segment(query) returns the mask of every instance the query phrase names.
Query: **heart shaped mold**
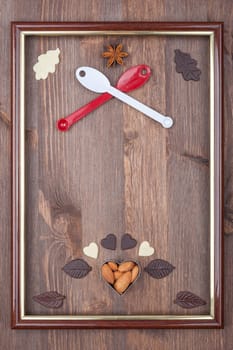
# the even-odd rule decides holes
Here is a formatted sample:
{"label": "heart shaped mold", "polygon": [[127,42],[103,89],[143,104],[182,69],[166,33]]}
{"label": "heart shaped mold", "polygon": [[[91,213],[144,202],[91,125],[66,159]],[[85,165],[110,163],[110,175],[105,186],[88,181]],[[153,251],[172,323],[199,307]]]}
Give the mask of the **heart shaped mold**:
{"label": "heart shaped mold", "polygon": [[139,277],[141,272],[141,268],[139,263],[134,260],[121,261],[121,262],[117,261],[109,260],[102,265],[101,270],[101,274],[103,279],[118,295],[122,295],[136,282]]}

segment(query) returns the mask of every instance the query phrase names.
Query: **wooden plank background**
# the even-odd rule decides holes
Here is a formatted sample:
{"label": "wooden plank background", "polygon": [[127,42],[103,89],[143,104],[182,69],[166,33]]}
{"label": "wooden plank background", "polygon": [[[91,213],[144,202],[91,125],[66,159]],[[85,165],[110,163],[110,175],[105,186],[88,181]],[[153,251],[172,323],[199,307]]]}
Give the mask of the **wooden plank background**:
{"label": "wooden plank background", "polygon": [[[30,314],[168,314],[210,314],[209,305],[209,166],[192,158],[209,159],[209,40],[205,38],[155,37],[100,37],[86,36],[84,37],[36,38],[32,37],[26,40],[26,170],[27,177],[26,264],[26,312]],[[124,69],[145,61],[152,68],[152,77],[144,87],[129,94],[165,113],[167,108],[175,121],[175,126],[169,130],[115,99],[110,101],[65,133],[60,133],[55,126],[56,120],[81,106],[95,96],[80,85],[76,80],[74,71],[77,66],[87,65],[99,68],[115,83]],[[100,269],[105,259],[137,259],[142,267],[142,273],[134,287],[121,298],[100,279]],[[82,280],[72,279],[60,270],[69,260],[83,257],[82,248],[93,241],[99,245],[99,255],[97,261],[84,256],[85,260],[94,268],[91,274]],[[175,72],[174,53],[175,48],[192,53],[203,71],[200,82],[187,82]],[[32,67],[40,53],[57,47],[61,49],[61,61],[55,73],[43,81],[36,81]],[[101,53],[108,43],[122,42],[130,54],[124,66],[110,69],[106,68],[106,61],[101,58]],[[143,273],[143,268],[155,257],[167,260],[176,267],[171,276],[158,281]],[[65,295],[66,299],[62,308],[48,311],[32,300],[33,296],[53,289]],[[202,297],[208,304],[197,309],[185,310],[172,303],[179,290],[189,290]],[[98,243],[110,232],[114,232],[118,239],[117,250],[113,252],[102,248]],[[125,252],[120,250],[120,241],[124,231],[129,233],[138,240],[138,246]],[[138,257],[138,247],[143,240],[148,240],[155,249],[155,255],[150,257]]]}
{"label": "wooden plank background", "polygon": [[[138,1],[105,1],[93,3],[88,1],[73,2],[69,1],[39,1],[35,3],[24,1],[1,1],[1,30],[2,63],[0,69],[2,80],[0,88],[0,110],[1,122],[0,133],[1,137],[0,170],[2,209],[0,214],[2,226],[1,232],[0,277],[1,282],[0,333],[0,346],[4,349],[36,349],[47,348],[54,349],[93,348],[110,349],[139,349],[143,348],[176,349],[198,349],[204,347],[208,349],[232,349],[233,343],[231,332],[233,319],[231,311],[233,303],[231,288],[233,278],[231,264],[233,232],[232,217],[233,208],[232,189],[232,157],[231,152],[232,142],[232,86],[231,82],[232,72],[232,8],[231,1],[222,1],[220,6],[218,1],[173,1],[148,1],[142,4]],[[165,330],[140,330],[107,331],[103,330],[89,331],[14,331],[10,329],[10,159],[10,21],[73,21],[91,21],[97,20],[141,21],[225,21],[225,27],[225,167],[226,221],[225,230],[226,234],[225,271],[226,280],[225,305],[225,330]],[[62,163],[52,162],[51,152],[47,152],[46,166],[36,172],[40,178],[34,178],[33,173],[40,157],[44,157],[37,148],[38,140],[44,137],[50,140],[53,128],[49,108],[42,105],[40,110],[49,126],[45,136],[37,132],[40,126],[36,115],[30,119],[27,136],[27,144],[30,148],[30,180],[40,184],[39,201],[40,209],[44,216],[44,238],[40,244],[47,241],[46,237],[47,227],[50,219],[46,205],[53,183],[53,169],[57,167],[61,174],[59,191],[52,199],[55,210],[52,214],[52,227],[61,227],[60,217],[62,213],[63,224],[76,228],[70,231],[68,252],[72,256],[79,254],[80,243],[86,245],[85,234],[77,238],[74,234],[77,230],[81,232],[93,232],[93,226],[102,227],[102,231],[127,230],[134,232],[134,227],[138,227],[137,219],[128,209],[135,203],[135,198],[131,197],[126,205],[124,222],[119,221],[123,213],[119,203],[124,195],[120,178],[115,182],[99,177],[93,185],[100,199],[106,182],[109,190],[112,186],[119,186],[111,188],[119,194],[112,204],[112,198],[104,197],[101,208],[95,203],[89,203],[86,197],[86,205],[93,205],[96,213],[101,209],[101,217],[111,214],[112,223],[101,222],[101,218],[95,215],[95,222],[90,221],[86,228],[81,227],[80,208],[76,198],[66,198],[66,192],[79,191],[85,199],[85,182],[78,190],[76,186],[77,180],[73,171],[67,171],[67,163],[70,157],[67,153],[70,138],[65,135],[54,141]],[[126,171],[131,160],[127,158],[132,141],[139,153],[142,140],[137,140],[137,131],[147,120],[138,118],[130,110],[130,126],[129,119],[114,118],[111,114],[111,109],[114,105],[114,101],[105,105],[105,110],[112,119],[102,128],[104,121],[99,113],[100,130],[105,130],[100,143],[100,136],[87,118],[90,134],[89,147],[75,150],[77,159],[73,169],[78,170],[78,159],[83,159],[88,151],[89,159],[93,159],[93,167],[97,165],[98,148],[93,155],[93,142],[97,139],[101,149],[104,147],[104,140],[111,132],[114,136],[110,148],[106,147],[105,159],[101,159],[102,163],[111,161],[113,153],[114,164],[107,175],[116,177],[114,170],[123,165],[117,149],[119,142],[124,141],[124,170]],[[49,101],[64,115],[70,112],[71,106],[75,107],[78,96],[65,94],[61,101],[56,102],[55,95],[59,88],[52,79],[50,83],[52,92]],[[168,115],[175,101],[165,100],[165,86],[161,85],[158,98],[161,110],[166,106]],[[169,167],[173,167],[182,147],[175,136],[169,145],[173,152]],[[49,260],[67,258],[63,249],[50,249]],[[41,50],[47,49],[46,42],[36,43],[33,38],[32,49],[28,54],[29,59],[38,46]],[[41,103],[39,95],[33,94],[33,85],[29,92],[34,103]],[[37,253],[33,250],[36,242],[30,241],[28,245],[29,257]],[[61,203],[63,208],[68,208],[75,214],[67,219],[63,210],[61,214]],[[35,279],[32,274],[28,274],[31,279],[29,283],[36,289],[40,279]],[[47,276],[46,286],[57,283],[52,274]],[[40,219],[35,210],[30,220],[33,225]],[[51,176],[48,189],[43,180],[44,176]],[[79,131],[75,129],[71,132],[81,138],[83,125]],[[168,95],[173,94],[176,86],[171,82]],[[125,129],[124,140],[122,134],[117,134],[120,125]],[[96,313],[107,305],[97,304]],[[166,55],[173,47],[169,43],[166,48]],[[161,136],[151,132],[151,136],[156,140]],[[28,310],[34,310],[35,306],[28,303]],[[157,169],[157,176],[162,175],[163,169]],[[34,272],[40,274],[39,267],[34,266]],[[160,145],[161,152],[166,152],[165,146]],[[41,85],[40,95],[44,90],[44,81]],[[136,57],[132,57],[132,63],[138,63]],[[178,224],[172,219],[171,227]],[[30,81],[30,69],[28,69],[28,80]],[[85,169],[81,169],[82,175],[86,174]],[[84,39],[82,45],[89,45]],[[128,182],[131,175],[128,170]],[[64,185],[63,179],[69,179]],[[133,170],[137,171],[137,163]],[[44,274],[46,275],[46,259]],[[49,143],[42,139],[45,145]],[[29,198],[35,194],[29,193]],[[91,306],[86,304],[86,310]],[[71,307],[70,312],[76,312]],[[179,178],[174,180],[181,183]],[[163,82],[162,75],[159,80]],[[80,140],[86,145],[85,140]],[[63,68],[60,64],[61,73]],[[173,186],[175,182],[171,179]],[[173,248],[168,246],[168,250]]]}

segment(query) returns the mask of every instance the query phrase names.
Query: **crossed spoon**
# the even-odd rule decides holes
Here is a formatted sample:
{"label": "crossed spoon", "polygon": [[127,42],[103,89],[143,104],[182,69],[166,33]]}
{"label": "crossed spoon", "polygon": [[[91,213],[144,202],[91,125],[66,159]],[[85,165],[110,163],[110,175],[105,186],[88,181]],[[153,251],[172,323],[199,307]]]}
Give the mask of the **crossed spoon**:
{"label": "crossed spoon", "polygon": [[86,88],[94,92],[99,93],[108,93],[118,99],[134,108],[154,120],[160,123],[164,128],[168,128],[172,127],[173,123],[173,119],[171,117],[165,116],[126,94],[111,85],[107,77],[102,73],[96,69],[91,67],[87,67],[83,66],[76,70],[76,77],[81,84]]}
{"label": "crossed spoon", "polygon": [[[122,74],[119,78],[117,82],[116,87],[120,90],[124,92],[129,92],[134,90],[140,87],[146,83],[149,79],[151,75],[151,71],[150,66],[143,64],[131,67],[124,72]],[[58,120],[56,124],[58,129],[62,132],[67,131],[72,125],[85,117],[90,113],[112,98],[114,97],[107,93],[103,93],[94,99],[70,114],[69,115]]]}

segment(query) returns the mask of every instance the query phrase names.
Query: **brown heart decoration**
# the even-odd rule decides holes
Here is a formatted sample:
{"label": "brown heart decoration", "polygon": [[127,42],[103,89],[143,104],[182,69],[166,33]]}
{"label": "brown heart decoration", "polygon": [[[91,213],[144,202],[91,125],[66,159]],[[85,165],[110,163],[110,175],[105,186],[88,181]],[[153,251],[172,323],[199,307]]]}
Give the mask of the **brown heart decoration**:
{"label": "brown heart decoration", "polygon": [[114,250],[116,249],[116,244],[117,240],[115,234],[108,234],[106,237],[101,240],[101,244],[105,249]]}
{"label": "brown heart decoration", "polygon": [[139,277],[141,270],[139,263],[135,261],[125,261],[121,262],[111,261],[107,261],[102,265],[101,270],[102,277],[106,283],[112,287],[119,295],[123,295],[129,288],[129,287],[133,285]]}
{"label": "brown heart decoration", "polygon": [[133,238],[132,237],[130,234],[127,233],[123,235],[121,241],[121,248],[122,250],[126,250],[134,248],[137,244],[137,241]]}

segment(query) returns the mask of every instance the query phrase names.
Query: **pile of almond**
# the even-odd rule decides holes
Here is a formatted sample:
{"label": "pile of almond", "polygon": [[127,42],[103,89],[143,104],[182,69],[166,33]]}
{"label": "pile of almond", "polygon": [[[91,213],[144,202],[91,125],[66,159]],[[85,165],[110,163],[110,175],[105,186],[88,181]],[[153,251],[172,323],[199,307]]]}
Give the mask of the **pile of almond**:
{"label": "pile of almond", "polygon": [[131,261],[127,261],[120,263],[122,264],[118,264],[115,262],[109,261],[103,265],[101,270],[103,278],[120,294],[123,294],[129,286],[131,284],[135,281],[139,273],[139,268],[137,264],[135,262]]}

